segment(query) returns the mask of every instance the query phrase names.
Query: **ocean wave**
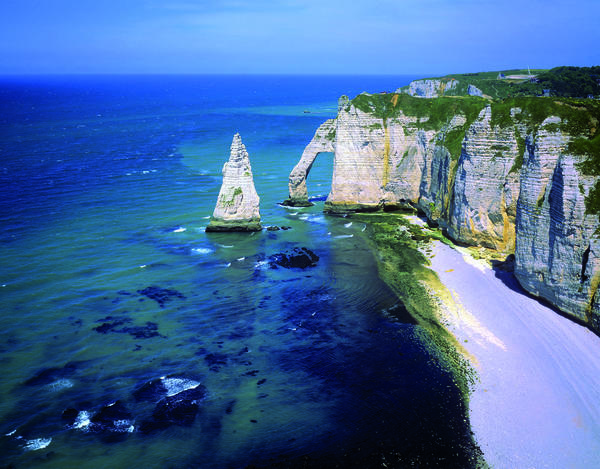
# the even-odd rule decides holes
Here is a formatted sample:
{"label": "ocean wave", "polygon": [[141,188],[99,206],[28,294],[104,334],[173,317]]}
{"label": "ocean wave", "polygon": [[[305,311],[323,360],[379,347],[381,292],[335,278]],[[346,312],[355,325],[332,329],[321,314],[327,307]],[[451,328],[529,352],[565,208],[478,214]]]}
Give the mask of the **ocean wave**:
{"label": "ocean wave", "polygon": [[166,396],[170,397],[175,395],[181,392],[198,387],[201,383],[190,379],[180,378],[173,378],[161,377],[162,384],[163,384],[167,392]]}
{"label": "ocean wave", "polygon": [[209,254],[213,252],[213,250],[209,248],[193,248],[191,251],[192,253],[197,254]]}
{"label": "ocean wave", "polygon": [[27,451],[33,451],[45,448],[51,444],[52,438],[36,438],[38,439],[27,440],[23,448]]}
{"label": "ocean wave", "polygon": [[185,232],[187,229],[184,227],[179,227],[175,229],[171,232],[176,233]]}
{"label": "ocean wave", "polygon": [[47,388],[52,391],[56,392],[61,390],[70,388],[74,385],[72,381],[68,379],[61,379],[47,385]]}
{"label": "ocean wave", "polygon": [[352,226],[353,222],[351,222],[344,224],[344,227],[348,228]]}
{"label": "ocean wave", "polygon": [[91,422],[90,417],[91,419],[91,414],[87,411],[80,411],[77,416],[72,426],[72,428],[77,429],[87,429],[89,426]]}
{"label": "ocean wave", "polygon": [[346,238],[350,238],[354,236],[353,234],[348,234],[350,235],[340,235],[334,236],[334,238],[339,239]]}
{"label": "ocean wave", "polygon": [[227,245],[219,244],[217,243],[218,246],[222,248],[232,248],[235,246],[233,245]]}

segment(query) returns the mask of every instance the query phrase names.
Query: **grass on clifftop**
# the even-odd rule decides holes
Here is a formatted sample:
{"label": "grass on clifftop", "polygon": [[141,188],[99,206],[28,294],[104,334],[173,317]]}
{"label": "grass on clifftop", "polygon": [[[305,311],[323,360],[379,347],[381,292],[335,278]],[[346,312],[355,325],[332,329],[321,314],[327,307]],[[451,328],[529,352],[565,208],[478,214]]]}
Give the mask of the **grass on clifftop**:
{"label": "grass on clifftop", "polygon": [[453,95],[458,96],[467,94],[468,85],[472,84],[478,88],[486,95],[494,99],[505,99],[510,97],[527,96],[541,96],[545,90],[549,90],[552,97],[577,97],[586,98],[590,95],[600,96],[600,66],[586,67],[561,66],[548,70],[540,69],[530,70],[531,74],[536,76],[534,83],[526,79],[498,79],[499,73],[503,73],[506,77],[517,75],[526,76],[530,73],[527,69],[517,69],[501,71],[455,74],[429,79],[435,79],[445,82],[456,79],[458,83],[454,88],[446,90],[445,95],[449,96]]}
{"label": "grass on clifftop", "polygon": [[475,372],[469,363],[458,350],[460,346],[453,335],[440,323],[439,307],[425,285],[431,285],[437,288],[444,288],[436,274],[428,268],[429,260],[418,248],[427,246],[432,239],[438,239],[446,243],[451,244],[438,230],[426,230],[407,221],[400,213],[361,213],[352,215],[352,220],[360,220],[368,225],[368,233],[378,255],[377,263],[380,277],[388,284],[404,305],[407,311],[423,329],[427,340],[432,342],[441,355],[441,360],[451,370],[466,403],[476,377]]}
{"label": "grass on clifftop", "polygon": [[419,118],[415,125],[418,129],[427,130],[439,130],[450,123],[453,117],[460,115],[464,116],[466,120],[465,124],[450,131],[445,134],[443,144],[448,150],[455,161],[459,158],[463,139],[466,131],[488,102],[484,99],[477,97],[442,97],[434,99],[428,99],[413,97],[407,94],[392,93],[388,94],[372,94],[363,93],[354,98],[351,102],[357,109],[381,119],[385,120],[402,115]]}

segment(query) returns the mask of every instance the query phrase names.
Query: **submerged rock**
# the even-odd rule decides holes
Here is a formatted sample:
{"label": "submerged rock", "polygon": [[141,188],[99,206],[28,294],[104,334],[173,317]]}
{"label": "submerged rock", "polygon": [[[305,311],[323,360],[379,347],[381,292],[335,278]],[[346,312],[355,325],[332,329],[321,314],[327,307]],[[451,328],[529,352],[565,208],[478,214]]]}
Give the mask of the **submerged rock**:
{"label": "submerged rock", "polygon": [[77,369],[77,364],[74,362],[69,362],[63,367],[51,367],[40,370],[33,376],[23,383],[27,386],[48,385],[73,374]]}
{"label": "submerged rock", "polygon": [[186,299],[186,297],[181,293],[176,290],[172,289],[168,289],[155,286],[150,286],[136,292],[145,296],[157,302],[160,307],[164,307],[164,304],[174,298]]}
{"label": "submerged rock", "polygon": [[316,266],[319,259],[318,255],[303,246],[302,248],[294,248],[291,252],[275,254],[269,257],[269,266],[276,269],[278,265],[285,268],[299,268],[303,269],[308,267],[312,267]]}
{"label": "submerged rock", "polygon": [[239,134],[236,133],[233,138],[229,160],[225,164],[223,168],[223,181],[212,218],[206,229],[207,232],[246,231],[258,231],[262,229],[260,222],[259,204],[260,200],[254,186],[253,177],[248,154]]}
{"label": "submerged rock", "polygon": [[158,331],[158,324],[148,321],[142,326],[127,326],[133,321],[129,318],[117,318],[109,316],[96,322],[102,322],[102,324],[94,328],[98,333],[106,334],[110,332],[115,333],[126,333],[137,339],[146,339],[154,337],[163,337]]}
{"label": "submerged rock", "polygon": [[143,433],[152,433],[152,432],[165,429],[173,425],[184,426],[190,426],[194,421],[199,409],[200,402],[205,397],[206,391],[205,387],[201,385],[197,385],[196,387],[182,391],[174,395],[165,397],[158,402],[150,419],[143,422],[140,429]]}
{"label": "submerged rock", "polygon": [[122,441],[128,433],[134,432],[133,415],[121,401],[117,400],[101,407],[97,412],[68,408],[63,411],[62,418],[70,428],[96,434],[106,443],[110,443]]}

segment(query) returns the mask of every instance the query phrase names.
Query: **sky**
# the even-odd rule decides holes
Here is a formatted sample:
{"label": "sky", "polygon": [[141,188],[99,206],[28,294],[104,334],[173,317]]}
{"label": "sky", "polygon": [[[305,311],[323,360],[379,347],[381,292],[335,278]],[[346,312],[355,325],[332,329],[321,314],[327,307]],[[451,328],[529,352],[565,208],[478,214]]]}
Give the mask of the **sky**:
{"label": "sky", "polygon": [[549,68],[561,65],[591,66],[600,64],[600,0],[224,0],[0,0],[0,74],[97,73],[168,73],[385,74],[421,74],[425,76],[517,68]]}

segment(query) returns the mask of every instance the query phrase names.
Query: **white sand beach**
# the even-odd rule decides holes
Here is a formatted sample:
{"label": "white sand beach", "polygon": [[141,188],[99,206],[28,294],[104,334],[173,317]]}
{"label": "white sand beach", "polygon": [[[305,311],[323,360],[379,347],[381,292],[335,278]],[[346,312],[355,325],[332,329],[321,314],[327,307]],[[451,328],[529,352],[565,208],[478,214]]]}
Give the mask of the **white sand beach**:
{"label": "white sand beach", "polygon": [[512,273],[497,272],[455,249],[436,241],[431,260],[433,269],[450,292],[456,304],[448,306],[449,328],[471,357],[480,379],[470,398],[470,415],[472,429],[488,463],[494,468],[600,468],[600,338],[587,329],[566,318],[524,293]]}

